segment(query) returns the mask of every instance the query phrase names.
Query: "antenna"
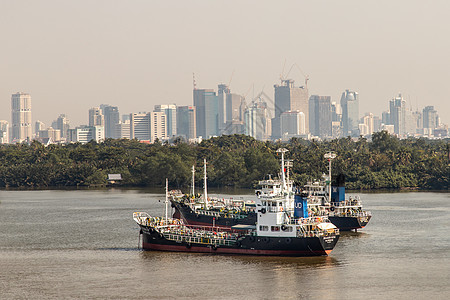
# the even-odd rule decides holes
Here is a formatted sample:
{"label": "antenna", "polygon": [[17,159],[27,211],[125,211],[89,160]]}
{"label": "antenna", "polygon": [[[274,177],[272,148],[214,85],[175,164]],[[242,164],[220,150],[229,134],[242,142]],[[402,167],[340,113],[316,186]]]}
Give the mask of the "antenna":
{"label": "antenna", "polygon": [[330,200],[331,198],[331,167],[331,163],[334,158],[336,158],[336,154],[330,151],[323,156],[328,160],[329,164],[329,192],[328,196]]}
{"label": "antenna", "polygon": [[195,73],[191,73],[193,74],[193,89],[196,90],[197,89],[196,86]]}
{"label": "antenna", "polygon": [[233,78],[233,76],[235,72],[235,71],[234,69],[231,75],[230,79],[227,86],[229,89],[232,80]]}

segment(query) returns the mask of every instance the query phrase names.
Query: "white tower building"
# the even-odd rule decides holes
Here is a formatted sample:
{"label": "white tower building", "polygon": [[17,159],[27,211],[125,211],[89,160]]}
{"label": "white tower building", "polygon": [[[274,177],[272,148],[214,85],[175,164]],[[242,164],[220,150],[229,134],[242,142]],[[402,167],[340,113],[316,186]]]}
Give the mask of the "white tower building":
{"label": "white tower building", "polygon": [[31,104],[31,97],[29,94],[19,92],[12,95],[11,107],[12,109],[12,127],[11,138],[13,142],[22,142],[27,140],[31,141],[32,137],[32,127]]}

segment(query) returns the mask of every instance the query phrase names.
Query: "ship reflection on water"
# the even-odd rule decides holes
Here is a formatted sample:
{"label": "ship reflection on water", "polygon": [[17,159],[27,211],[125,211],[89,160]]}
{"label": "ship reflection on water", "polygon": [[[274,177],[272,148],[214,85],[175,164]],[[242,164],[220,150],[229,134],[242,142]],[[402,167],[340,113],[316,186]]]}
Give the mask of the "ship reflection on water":
{"label": "ship reflection on water", "polygon": [[[157,286],[162,290],[170,290],[171,295],[177,297],[212,298],[229,299],[233,298],[252,299],[271,299],[292,298],[333,297],[333,291],[328,289],[318,289],[318,284],[325,284],[337,281],[340,263],[338,258],[329,256],[313,257],[278,257],[200,254],[196,253],[181,253],[150,251],[142,251],[140,257],[142,262],[140,270],[152,284]],[[153,296],[164,296],[157,294]],[[147,277],[151,274],[151,279]],[[148,272],[151,268],[152,272]]]}

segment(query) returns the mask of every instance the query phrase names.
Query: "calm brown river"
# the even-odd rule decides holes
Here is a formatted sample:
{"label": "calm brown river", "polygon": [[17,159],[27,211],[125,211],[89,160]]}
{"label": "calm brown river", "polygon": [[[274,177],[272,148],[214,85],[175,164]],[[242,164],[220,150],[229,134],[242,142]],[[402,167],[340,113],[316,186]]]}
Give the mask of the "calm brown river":
{"label": "calm brown river", "polygon": [[[373,213],[372,220],[366,228],[357,233],[344,233],[329,257],[302,258],[257,257],[155,252],[143,252],[138,247],[138,227],[131,218],[134,211],[145,211],[154,215],[164,214],[163,194],[149,193],[143,190],[109,190],[59,191],[0,191],[0,299],[260,299],[450,299],[450,193],[435,193],[423,192],[360,194],[366,209]],[[233,198],[252,199],[252,194],[232,195]]]}

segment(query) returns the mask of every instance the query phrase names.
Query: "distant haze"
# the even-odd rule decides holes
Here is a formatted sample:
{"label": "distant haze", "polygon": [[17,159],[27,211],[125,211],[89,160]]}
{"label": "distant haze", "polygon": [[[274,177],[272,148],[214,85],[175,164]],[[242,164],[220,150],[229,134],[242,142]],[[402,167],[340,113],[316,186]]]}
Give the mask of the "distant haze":
{"label": "distant haze", "polygon": [[48,126],[62,113],[67,114],[72,126],[88,123],[88,109],[101,104],[118,105],[121,114],[143,111],[152,111],[155,104],[192,105],[193,72],[196,76],[197,88],[217,88],[218,83],[230,83],[231,92],[246,95],[247,102],[263,89],[265,93],[273,97],[273,85],[279,83],[280,73],[286,73],[295,62],[302,71],[294,67],[288,76],[296,81],[296,85],[303,85],[306,74],[310,78],[308,85],[310,94],[327,95],[339,103],[341,93],[346,89],[354,90],[360,93],[360,116],[369,111],[381,117],[381,112],[388,109],[388,101],[400,92],[413,109],[434,105],[443,123],[450,124],[450,1],[379,0],[301,1],[238,1],[200,0],[178,1],[125,0],[121,1],[103,0],[41,0],[37,1],[1,0],[0,5],[0,119],[11,121],[11,94],[18,92],[31,93],[33,122],[39,119]]}

